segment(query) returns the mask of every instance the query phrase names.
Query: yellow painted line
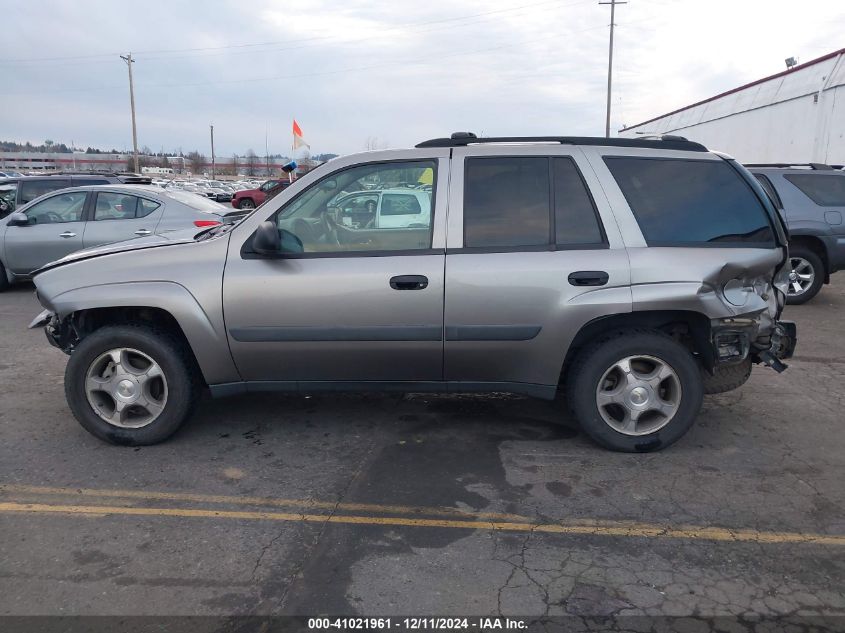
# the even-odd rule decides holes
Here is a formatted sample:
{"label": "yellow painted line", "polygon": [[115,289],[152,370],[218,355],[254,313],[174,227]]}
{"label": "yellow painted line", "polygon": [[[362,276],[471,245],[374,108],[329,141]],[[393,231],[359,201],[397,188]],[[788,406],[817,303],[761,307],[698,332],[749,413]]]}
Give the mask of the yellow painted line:
{"label": "yellow painted line", "polygon": [[678,526],[674,527],[622,522],[615,524],[609,521],[593,524],[538,524],[510,522],[433,519],[419,519],[407,517],[379,517],[247,511],[209,510],[202,509],[64,505],[0,502],[0,513],[25,513],[79,515],[98,517],[117,515],[192,518],[203,518],[326,523],[383,526],[424,527],[542,533],[549,534],[684,539],[771,544],[809,544],[845,546],[845,535],[806,534],[790,532],[768,532],[753,530],[735,530],[717,527]]}
{"label": "yellow painted line", "polygon": [[157,501],[182,501],[202,503],[301,508],[321,510],[356,512],[369,512],[381,514],[425,515],[508,521],[531,521],[528,517],[512,514],[463,511],[457,508],[353,503],[341,503],[303,499],[290,499],[262,497],[215,495],[137,490],[113,490],[63,487],[48,487],[0,483],[0,493],[6,493],[41,495],[64,495],[103,498],[138,499]]}

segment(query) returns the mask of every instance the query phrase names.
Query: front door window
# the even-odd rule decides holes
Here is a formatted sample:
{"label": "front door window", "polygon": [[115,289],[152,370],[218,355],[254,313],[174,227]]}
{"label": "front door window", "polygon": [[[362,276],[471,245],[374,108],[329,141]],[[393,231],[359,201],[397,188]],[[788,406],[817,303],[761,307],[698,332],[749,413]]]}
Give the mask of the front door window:
{"label": "front door window", "polygon": [[423,160],[360,165],[328,176],[302,193],[279,212],[275,219],[278,229],[294,234],[301,242],[304,253],[362,252],[379,251],[395,252],[431,249],[432,240],[433,203],[431,187],[419,181],[428,172],[435,173],[436,161]]}

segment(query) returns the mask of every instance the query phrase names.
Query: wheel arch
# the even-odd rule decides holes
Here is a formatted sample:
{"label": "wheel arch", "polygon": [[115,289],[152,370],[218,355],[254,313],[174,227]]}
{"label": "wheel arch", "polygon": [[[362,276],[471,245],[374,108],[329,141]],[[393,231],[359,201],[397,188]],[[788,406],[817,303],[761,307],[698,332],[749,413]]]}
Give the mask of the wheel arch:
{"label": "wheel arch", "polygon": [[144,282],[140,283],[98,285],[68,291],[52,299],[47,307],[51,308],[64,326],[73,328],[73,335],[80,340],[103,325],[139,321],[166,328],[184,340],[192,354],[206,383],[211,384],[240,380],[229,350],[228,343],[222,325],[216,327],[209,316],[186,288],[173,282]]}
{"label": "wheel arch", "polygon": [[599,317],[583,325],[573,339],[566,353],[560,376],[561,384],[566,382],[568,369],[572,366],[577,355],[584,347],[598,338],[611,333],[631,329],[650,329],[662,331],[683,344],[692,352],[697,354],[703,366],[710,371],[715,365],[715,357],[711,345],[711,330],[710,319],[701,312],[678,310],[651,310],[616,314]]}
{"label": "wheel arch", "polygon": [[830,279],[831,261],[827,245],[819,236],[807,233],[799,233],[791,232],[789,243],[790,247],[797,246],[802,246],[812,251],[821,258],[824,268],[824,283],[829,285]]}

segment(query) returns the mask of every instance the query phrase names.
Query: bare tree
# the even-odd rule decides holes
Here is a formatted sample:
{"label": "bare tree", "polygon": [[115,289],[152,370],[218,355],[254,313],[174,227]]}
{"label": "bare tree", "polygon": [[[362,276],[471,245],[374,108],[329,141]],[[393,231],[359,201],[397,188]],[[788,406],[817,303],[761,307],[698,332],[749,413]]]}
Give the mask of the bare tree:
{"label": "bare tree", "polygon": [[370,136],[366,138],[365,149],[368,150],[378,150],[387,149],[388,145],[389,145],[388,141],[379,141],[378,137],[374,136]]}
{"label": "bare tree", "polygon": [[192,174],[201,173],[205,166],[207,162],[207,160],[205,156],[196,150],[186,153],[186,157],[192,164]]}
{"label": "bare tree", "polygon": [[256,176],[257,160],[257,156],[254,150],[250,148],[251,149],[247,150],[246,157],[247,175],[252,176]]}

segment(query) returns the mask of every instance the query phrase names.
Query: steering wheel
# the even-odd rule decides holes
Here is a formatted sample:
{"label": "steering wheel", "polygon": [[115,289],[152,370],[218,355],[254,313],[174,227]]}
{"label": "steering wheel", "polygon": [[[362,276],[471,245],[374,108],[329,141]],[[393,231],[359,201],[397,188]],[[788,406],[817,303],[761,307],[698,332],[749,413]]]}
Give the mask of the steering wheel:
{"label": "steering wheel", "polygon": [[60,223],[64,222],[64,220],[61,216],[54,212],[47,212],[47,214],[46,214],[50,221],[50,223]]}
{"label": "steering wheel", "polygon": [[292,225],[293,232],[305,245],[317,243],[320,237],[312,224],[303,218],[297,218]]}
{"label": "steering wheel", "polygon": [[337,228],[337,222],[333,213],[327,209],[322,212],[320,217],[323,230],[328,243],[335,245],[341,245]]}

